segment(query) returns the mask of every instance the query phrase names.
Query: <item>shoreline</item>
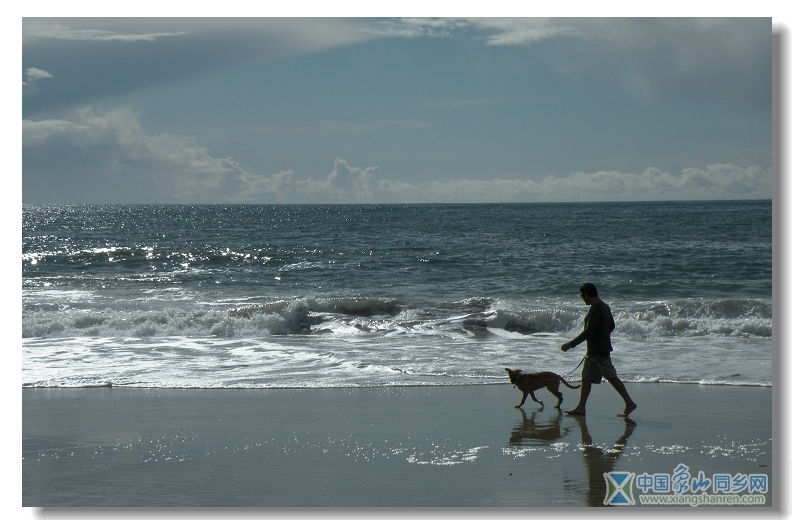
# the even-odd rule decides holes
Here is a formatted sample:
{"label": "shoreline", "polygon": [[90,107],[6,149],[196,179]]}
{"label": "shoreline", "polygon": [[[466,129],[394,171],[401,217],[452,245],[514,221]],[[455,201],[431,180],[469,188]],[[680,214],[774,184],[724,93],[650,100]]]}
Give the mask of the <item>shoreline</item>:
{"label": "shoreline", "polygon": [[[157,390],[220,390],[253,391],[282,390],[328,390],[369,389],[373,390],[380,389],[451,387],[477,387],[500,386],[514,386],[509,381],[499,381],[497,382],[475,383],[452,383],[442,384],[428,383],[360,385],[336,386],[278,386],[246,387],[216,386],[200,387],[196,386],[184,387],[146,386],[137,386],[111,383],[79,386],[35,386],[23,383],[20,388],[24,391],[37,389],[48,390],[58,389],[71,390],[104,389]],[[623,381],[627,385],[693,385],[705,387],[766,388],[773,388],[773,384],[751,383],[707,383],[696,381]],[[580,383],[580,379],[574,379],[564,378],[571,384]],[[600,386],[607,385],[604,379]]]}
{"label": "shoreline", "polygon": [[[627,420],[615,417],[624,405],[609,384],[594,386],[585,418],[568,416],[552,407],[556,399],[543,388],[535,395],[545,403],[544,410],[528,399],[522,410],[512,408],[522,394],[507,383],[429,386],[260,389],[67,388],[22,388],[22,498],[24,507],[195,507],[601,507],[607,490],[604,473],[613,471],[670,475],[680,463],[688,466],[692,474],[766,474],[771,485],[763,496],[771,507],[777,469],[773,466],[772,387],[658,383],[626,383],[639,407]],[[564,411],[575,407],[578,391],[564,388]],[[245,392],[221,392],[216,390],[249,390]]]}

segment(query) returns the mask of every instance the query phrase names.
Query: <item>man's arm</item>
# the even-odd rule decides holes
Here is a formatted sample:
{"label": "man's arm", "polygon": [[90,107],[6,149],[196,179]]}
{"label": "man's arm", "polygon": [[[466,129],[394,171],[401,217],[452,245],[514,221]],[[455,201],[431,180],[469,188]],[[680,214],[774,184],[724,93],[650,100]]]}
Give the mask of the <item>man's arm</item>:
{"label": "man's arm", "polygon": [[575,347],[581,343],[589,338],[590,334],[590,329],[585,328],[582,333],[572,340],[562,345],[561,350],[565,352]]}
{"label": "man's arm", "polygon": [[577,337],[561,346],[561,350],[565,352],[575,347],[581,343],[589,339],[596,327],[602,317],[597,308],[592,307],[588,314],[588,320],[584,329]]}

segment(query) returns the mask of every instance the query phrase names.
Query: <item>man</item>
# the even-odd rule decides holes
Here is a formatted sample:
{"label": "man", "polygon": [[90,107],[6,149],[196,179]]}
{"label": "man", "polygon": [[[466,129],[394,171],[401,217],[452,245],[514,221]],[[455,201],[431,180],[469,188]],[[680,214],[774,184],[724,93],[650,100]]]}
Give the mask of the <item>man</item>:
{"label": "man", "polygon": [[626,417],[638,407],[630,397],[623,383],[618,377],[610,359],[610,353],[613,349],[611,343],[610,335],[615,328],[615,323],[609,307],[599,298],[596,287],[591,283],[585,283],[580,288],[580,293],[583,300],[590,308],[584,320],[584,331],[574,339],[561,346],[561,350],[565,352],[581,343],[585,340],[587,344],[587,352],[583,366],[580,399],[576,408],[566,413],[570,415],[585,415],[585,406],[590,393],[592,384],[600,384],[603,376],[613,386],[623,399],[625,403],[625,411],[617,416]]}

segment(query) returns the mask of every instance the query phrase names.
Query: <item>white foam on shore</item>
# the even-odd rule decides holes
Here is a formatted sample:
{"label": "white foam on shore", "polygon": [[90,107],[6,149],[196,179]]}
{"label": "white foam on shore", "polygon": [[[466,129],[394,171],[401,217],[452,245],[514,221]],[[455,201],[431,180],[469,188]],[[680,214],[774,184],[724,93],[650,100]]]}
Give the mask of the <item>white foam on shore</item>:
{"label": "white foam on shore", "polygon": [[[362,333],[355,338],[330,336],[293,336],[237,339],[209,337],[199,338],[172,337],[158,338],[47,338],[23,340],[22,373],[24,387],[77,387],[103,385],[168,388],[301,388],[500,384],[507,382],[503,367],[533,371],[548,370],[558,373],[571,382],[579,380],[580,368],[575,369],[585,352],[584,346],[563,354],[558,347],[569,338],[556,334],[511,338],[489,337],[485,339],[465,337],[443,338],[412,337],[408,335],[383,337]],[[638,383],[668,382],[713,385],[771,386],[772,351],[769,340],[726,338],[675,338],[665,341],[616,341],[612,358],[620,376],[625,382]]]}

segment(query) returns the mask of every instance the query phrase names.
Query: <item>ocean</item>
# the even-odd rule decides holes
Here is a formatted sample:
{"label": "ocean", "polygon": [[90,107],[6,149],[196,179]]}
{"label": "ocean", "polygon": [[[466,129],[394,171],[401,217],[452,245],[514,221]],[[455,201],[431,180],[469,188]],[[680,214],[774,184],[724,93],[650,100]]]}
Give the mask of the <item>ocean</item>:
{"label": "ocean", "polygon": [[627,383],[662,382],[721,385],[772,386],[772,202],[758,201],[510,204],[364,205],[23,205],[22,296],[22,383],[24,387],[293,388],[506,384],[505,366],[529,371],[552,370],[576,382],[585,344],[563,354],[559,346],[580,333],[587,308],[577,293],[582,282],[593,282],[616,318],[612,358],[621,378]]}

